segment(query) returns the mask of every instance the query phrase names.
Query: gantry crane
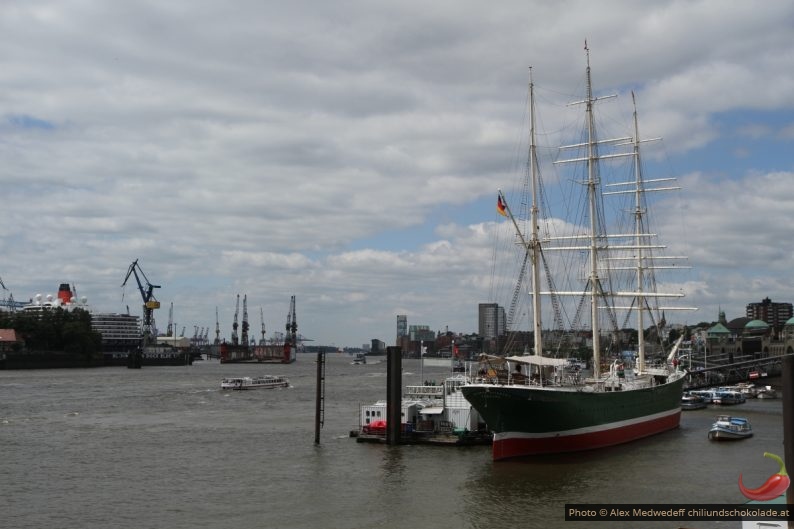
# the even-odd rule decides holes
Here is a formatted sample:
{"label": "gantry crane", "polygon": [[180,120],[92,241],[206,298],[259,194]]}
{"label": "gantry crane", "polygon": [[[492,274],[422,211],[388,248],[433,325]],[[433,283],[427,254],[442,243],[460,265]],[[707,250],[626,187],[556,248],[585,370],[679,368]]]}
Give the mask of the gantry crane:
{"label": "gantry crane", "polygon": [[[160,308],[160,302],[156,300],[153,294],[153,290],[161,286],[151,284],[138,264],[137,258],[130,266],[121,287],[125,286],[130,275],[134,275],[141,295],[143,300],[143,322],[142,326],[143,346],[150,345],[154,340],[155,328],[153,310]],[[141,276],[145,283],[145,287],[141,280]]]}

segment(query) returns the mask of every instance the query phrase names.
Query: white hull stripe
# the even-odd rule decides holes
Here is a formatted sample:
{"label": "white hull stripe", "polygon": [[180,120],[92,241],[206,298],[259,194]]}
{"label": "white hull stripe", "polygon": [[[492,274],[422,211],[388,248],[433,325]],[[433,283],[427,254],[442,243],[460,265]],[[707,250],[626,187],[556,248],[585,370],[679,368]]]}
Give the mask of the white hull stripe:
{"label": "white hull stripe", "polygon": [[494,441],[498,441],[521,438],[530,439],[536,439],[575,436],[592,433],[596,433],[631,426],[664,418],[680,413],[680,408],[677,407],[671,410],[628,420],[602,424],[594,426],[561,431],[535,433],[519,432],[515,431],[496,433],[494,435]]}

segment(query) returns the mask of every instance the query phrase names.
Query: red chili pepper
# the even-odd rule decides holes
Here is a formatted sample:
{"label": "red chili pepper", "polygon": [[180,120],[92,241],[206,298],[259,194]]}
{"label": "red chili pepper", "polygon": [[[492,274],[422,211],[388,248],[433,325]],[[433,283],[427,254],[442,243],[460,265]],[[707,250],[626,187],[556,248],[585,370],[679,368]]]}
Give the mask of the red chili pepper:
{"label": "red chili pepper", "polygon": [[749,489],[745,488],[742,482],[742,475],[739,476],[739,488],[743,495],[751,500],[762,501],[767,501],[776,498],[785,492],[790,484],[790,479],[786,471],[784,461],[777,455],[765,452],[763,457],[768,457],[777,461],[780,465],[780,472],[769,477],[764,484],[755,489]]}

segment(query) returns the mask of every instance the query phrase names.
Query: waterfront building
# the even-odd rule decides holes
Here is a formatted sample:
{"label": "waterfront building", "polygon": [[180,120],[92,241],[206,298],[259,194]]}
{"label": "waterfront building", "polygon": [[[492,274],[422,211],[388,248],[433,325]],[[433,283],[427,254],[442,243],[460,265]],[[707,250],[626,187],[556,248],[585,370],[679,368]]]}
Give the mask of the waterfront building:
{"label": "waterfront building", "polygon": [[124,352],[132,350],[140,346],[142,337],[139,317],[127,314],[105,313],[94,313],[90,314],[92,318],[91,323],[92,329],[102,335],[102,348],[103,352]]}
{"label": "waterfront building", "polygon": [[0,329],[0,353],[5,352],[12,352],[19,348],[21,348],[24,342],[14,329]]}
{"label": "waterfront building", "polygon": [[372,339],[370,344],[369,349],[370,354],[375,355],[381,355],[385,354],[386,350],[386,343],[378,339]]}
{"label": "waterfront building", "polygon": [[480,303],[478,314],[478,334],[486,340],[493,340],[506,333],[506,318],[504,308],[495,303]]}
{"label": "waterfront building", "polygon": [[436,333],[430,329],[428,325],[410,325],[408,334],[411,342],[420,342],[433,343],[436,337]]}
{"label": "waterfront building", "polygon": [[404,337],[408,337],[408,332],[407,315],[397,315],[397,324],[396,343],[399,345]]}
{"label": "waterfront building", "polygon": [[785,324],[788,320],[794,316],[794,307],[792,303],[780,302],[772,302],[768,297],[757,303],[749,303],[746,307],[746,316],[752,320],[760,320],[771,326],[775,335],[779,335],[782,331]]}

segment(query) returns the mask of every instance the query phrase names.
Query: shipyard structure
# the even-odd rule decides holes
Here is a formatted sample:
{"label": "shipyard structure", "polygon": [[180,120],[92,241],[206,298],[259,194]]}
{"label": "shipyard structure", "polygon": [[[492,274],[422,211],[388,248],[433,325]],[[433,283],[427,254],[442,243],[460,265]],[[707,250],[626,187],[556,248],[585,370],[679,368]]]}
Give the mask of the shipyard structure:
{"label": "shipyard structure", "polygon": [[[240,298],[238,293],[232,328],[231,344],[220,338],[220,329],[216,314],[216,336],[215,343],[212,347],[213,355],[218,357],[221,363],[290,363],[295,362],[299,341],[295,302],[295,295],[291,296],[290,306],[287,315],[287,320],[283,339],[275,338],[269,341],[265,337],[265,327],[260,308],[261,326],[261,338],[258,344],[254,338],[249,337],[249,327],[247,303],[247,295],[243,296],[242,326],[238,325]],[[238,335],[238,329],[242,332]]]}

